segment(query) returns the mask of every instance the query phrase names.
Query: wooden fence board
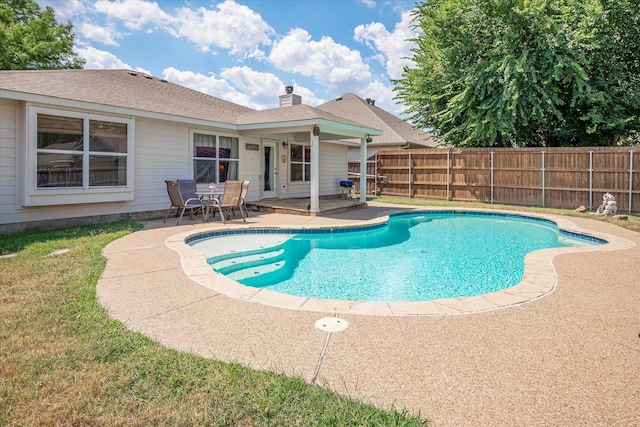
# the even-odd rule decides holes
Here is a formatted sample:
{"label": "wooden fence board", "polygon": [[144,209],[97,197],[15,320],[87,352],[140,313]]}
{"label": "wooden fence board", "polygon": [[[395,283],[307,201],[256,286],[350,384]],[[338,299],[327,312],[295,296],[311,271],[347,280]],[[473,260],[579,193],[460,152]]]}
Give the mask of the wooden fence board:
{"label": "wooden fence board", "polygon": [[[573,208],[583,205],[594,210],[600,205],[603,195],[608,192],[616,196],[619,212],[640,212],[640,147],[580,147],[576,148],[521,148],[433,149],[382,151],[378,152],[375,173],[368,164],[367,173],[379,175],[377,190],[384,194],[435,199],[468,200],[519,205]],[[349,171],[359,170],[359,162],[350,162]]]}

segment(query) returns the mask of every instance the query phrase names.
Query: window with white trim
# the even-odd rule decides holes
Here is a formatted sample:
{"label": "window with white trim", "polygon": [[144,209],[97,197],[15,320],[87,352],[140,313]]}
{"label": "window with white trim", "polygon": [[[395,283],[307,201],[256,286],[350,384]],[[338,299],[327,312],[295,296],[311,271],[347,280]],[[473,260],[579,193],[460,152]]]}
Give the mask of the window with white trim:
{"label": "window with white trim", "polygon": [[239,138],[219,135],[200,133],[193,133],[193,177],[196,183],[213,183],[218,184],[226,182],[228,180],[238,180],[239,154]]}
{"label": "window with white trim", "polygon": [[77,187],[87,189],[107,186],[126,187],[127,183],[128,127],[126,122],[67,116],[37,113],[37,146],[36,150],[37,164],[37,189]]}
{"label": "window with white trim", "polygon": [[21,203],[25,206],[41,206],[126,201],[134,200],[134,153],[135,118],[114,116],[33,105],[28,105],[26,111],[26,142],[21,171],[22,192]]}
{"label": "window with white trim", "polygon": [[290,181],[304,181],[302,182],[310,181],[310,147],[304,145],[290,144]]}

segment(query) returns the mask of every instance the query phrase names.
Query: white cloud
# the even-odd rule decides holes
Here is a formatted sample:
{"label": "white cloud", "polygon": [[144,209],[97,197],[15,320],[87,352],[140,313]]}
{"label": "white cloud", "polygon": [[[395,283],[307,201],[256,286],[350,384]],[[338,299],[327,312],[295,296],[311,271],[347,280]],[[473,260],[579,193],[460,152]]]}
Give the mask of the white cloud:
{"label": "white cloud", "polygon": [[310,35],[305,29],[293,29],[284,37],[275,43],[273,48],[269,55],[269,61],[279,69],[309,77],[326,86],[330,93],[338,94],[364,87],[371,78],[371,73],[368,65],[363,62],[359,51],[351,49],[341,44],[337,43],[330,37],[324,37],[319,41],[312,41]]}
{"label": "white cloud", "polygon": [[[232,84],[238,90],[248,95],[251,100],[251,107],[257,109],[274,108],[278,106],[279,102],[279,96],[285,93],[284,89],[287,84],[283,83],[279,77],[271,73],[261,72],[257,71],[245,66],[225,69],[219,75]],[[317,98],[308,88],[294,84],[294,92],[302,97],[304,104],[315,105],[325,101]]]}
{"label": "white cloud", "polygon": [[411,50],[416,44],[408,40],[417,36],[416,32],[411,27],[411,11],[406,11],[401,16],[401,21],[396,24],[393,32],[389,32],[383,24],[374,22],[366,25],[360,25],[354,29],[354,39],[365,44],[374,50],[378,51],[384,55],[387,72],[392,79],[397,79],[401,77],[402,72],[404,65],[411,65],[412,61],[409,59],[412,55]]}
{"label": "white cloud", "polygon": [[163,70],[163,77],[172,82],[225,100],[249,107],[253,106],[250,97],[246,94],[240,92],[228,84],[226,80],[217,78],[213,75],[208,76],[200,73],[195,73],[191,71],[183,71],[170,67]]}
{"label": "white cloud", "polygon": [[[294,93],[300,95],[302,99],[302,103],[312,106],[316,106],[322,104],[328,100],[322,98],[318,98],[311,90],[303,86],[296,85],[294,81],[293,83],[294,89]],[[283,89],[278,95],[280,95],[284,93]]]}
{"label": "white cloud", "polygon": [[370,8],[372,8],[376,6],[376,1],[374,0],[359,0],[359,2]]}
{"label": "white cloud", "polygon": [[38,0],[36,1],[42,9],[46,8],[48,6],[52,8],[55,11],[56,19],[59,23],[65,23],[70,20],[73,16],[77,14],[84,9],[83,2],[82,0]]}
{"label": "white cloud", "polygon": [[242,54],[247,56],[260,58],[264,57],[264,53],[258,49],[259,44],[267,46],[271,44],[270,35],[275,32],[259,15],[246,6],[237,4],[232,0],[228,0],[216,6],[218,10],[212,10],[201,7],[196,10],[185,8],[179,10],[172,25],[178,35],[186,38],[197,45],[203,50],[207,51],[209,46],[215,46],[229,50],[233,54]]}
{"label": "white cloud", "polygon": [[117,36],[115,31],[112,25],[102,26],[96,25],[91,22],[87,21],[82,23],[78,29],[78,32],[84,37],[91,40],[99,42],[106,45],[118,46],[118,43],[114,40]]}
{"label": "white cloud", "polygon": [[370,98],[375,100],[375,105],[397,116],[402,117],[402,113],[405,106],[399,105],[392,99],[395,95],[392,86],[383,83],[379,80],[375,79],[369,83],[366,89],[358,93],[357,94],[362,98]]}
{"label": "white cloud", "polygon": [[280,79],[272,73],[260,72],[245,66],[240,67],[233,67],[222,70],[220,76],[230,83],[240,92],[247,94],[251,101],[250,107],[260,109],[278,107],[278,96],[284,92],[284,85]]}
{"label": "white cloud", "polygon": [[82,47],[77,48],[77,51],[80,56],[86,60],[85,69],[134,69],[149,74],[153,74],[146,69],[139,67],[135,67],[135,68],[128,64],[123,62],[112,53],[94,48],[90,46]]}
{"label": "white cloud", "polygon": [[[271,37],[275,32],[262,18],[259,14],[253,11],[248,6],[241,5],[232,0],[227,0],[217,5],[215,10],[202,7],[195,9],[184,7],[177,9],[172,13],[164,12],[158,3],[145,0],[98,0],[94,5],[95,10],[104,14],[112,19],[121,21],[127,29],[140,31],[149,26],[162,28],[174,37],[183,37],[196,45],[200,51],[207,52],[212,47],[217,47],[229,50],[231,54],[261,59],[264,58],[264,53],[259,49],[260,45],[267,46],[271,44]],[[167,3],[161,5],[166,8]]]}
{"label": "white cloud", "polygon": [[94,5],[95,10],[104,14],[113,19],[121,20],[128,29],[133,30],[140,30],[148,24],[164,26],[171,21],[171,17],[163,11],[157,3],[143,0],[117,0],[113,1],[103,0],[97,0]]}

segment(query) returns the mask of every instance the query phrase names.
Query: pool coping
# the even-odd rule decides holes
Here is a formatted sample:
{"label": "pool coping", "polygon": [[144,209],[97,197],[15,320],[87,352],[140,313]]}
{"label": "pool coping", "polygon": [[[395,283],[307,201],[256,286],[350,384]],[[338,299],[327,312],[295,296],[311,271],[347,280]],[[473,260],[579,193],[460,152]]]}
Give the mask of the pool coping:
{"label": "pool coping", "polygon": [[[180,255],[182,268],[187,276],[200,285],[235,299],[287,309],[328,313],[386,316],[437,316],[460,315],[485,312],[529,303],[552,293],[557,286],[557,275],[552,261],[555,257],[563,254],[585,252],[606,252],[633,248],[636,243],[618,236],[578,227],[566,217],[545,214],[488,209],[450,208],[445,209],[420,207],[411,210],[410,213],[429,212],[474,212],[498,215],[502,214],[541,219],[554,222],[559,229],[607,240],[606,244],[589,246],[543,249],[526,254],[523,279],[517,284],[502,290],[472,297],[463,297],[411,302],[382,302],[354,301],[308,298],[284,294],[265,289],[248,287],[214,271],[208,263],[203,252],[185,243],[191,238],[212,232],[221,233],[227,230],[237,230],[237,226],[220,227],[177,233],[166,239],[165,246],[175,251]],[[353,224],[335,226],[282,226],[268,227],[257,225],[249,225],[241,230],[293,230],[330,229],[348,229],[385,223],[394,212],[387,215]]]}

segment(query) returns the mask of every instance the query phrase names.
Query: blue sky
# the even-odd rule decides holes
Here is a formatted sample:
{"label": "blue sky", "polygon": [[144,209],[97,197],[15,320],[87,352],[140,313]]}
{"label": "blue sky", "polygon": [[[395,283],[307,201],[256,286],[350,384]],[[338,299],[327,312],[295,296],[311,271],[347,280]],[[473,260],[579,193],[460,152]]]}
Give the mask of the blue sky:
{"label": "blue sky", "polygon": [[274,108],[286,85],[293,85],[305,103],[314,106],[349,92],[362,97],[375,99],[377,105],[399,116],[404,108],[393,100],[391,78],[399,78],[413,44],[406,40],[416,35],[411,28],[410,10],[415,5],[413,1],[343,0],[191,0],[187,1],[177,0],[36,0],[42,7],[50,6],[55,10],[58,23],[72,23],[77,37],[76,49],[87,62],[85,67],[95,69],[118,68],[135,69],[221,98],[257,109]]}

